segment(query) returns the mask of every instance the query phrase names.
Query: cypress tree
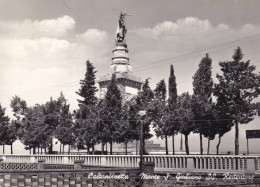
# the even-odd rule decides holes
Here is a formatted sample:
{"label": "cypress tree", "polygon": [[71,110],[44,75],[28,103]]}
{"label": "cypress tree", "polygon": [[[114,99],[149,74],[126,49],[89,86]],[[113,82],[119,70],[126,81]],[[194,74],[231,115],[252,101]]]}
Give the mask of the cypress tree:
{"label": "cypress tree", "polygon": [[175,135],[178,131],[178,124],[175,122],[174,122],[176,106],[177,106],[177,89],[176,78],[174,74],[174,69],[172,64],[170,67],[170,75],[168,83],[168,92],[169,96],[168,100],[168,104],[170,116],[170,120],[167,122],[167,126],[171,127],[170,128],[170,131],[172,135],[172,146],[173,154],[175,154],[175,150],[174,137]]}
{"label": "cypress tree", "polygon": [[[211,98],[213,91],[213,82],[211,77],[212,73],[211,68],[212,60],[207,53],[206,55],[201,61],[198,69],[193,77],[193,110],[196,128],[195,132],[199,133],[200,137],[200,154],[203,154],[203,146],[202,135],[206,134],[210,135],[210,133],[206,131],[210,131],[211,129],[210,127],[211,123],[206,121],[209,117],[208,112],[209,114],[212,110],[212,98]],[[213,136],[212,134],[211,137]]]}
{"label": "cypress tree", "polygon": [[80,82],[81,87],[78,91],[77,94],[82,97],[82,101],[81,99],[78,99],[79,106],[83,105],[81,104],[90,105],[95,105],[97,102],[97,98],[95,95],[97,91],[97,89],[95,85],[95,74],[96,72],[94,66],[89,62],[91,61],[87,60],[86,65],[86,70],[85,77],[82,81],[81,79]]}
{"label": "cypress tree", "polygon": [[165,138],[165,143],[166,155],[168,155],[168,136],[171,135],[168,125],[169,117],[169,111],[167,110],[166,103],[166,85],[164,80],[161,80],[157,85],[155,91],[155,102],[153,107],[156,111],[157,108],[157,112],[155,114],[155,120],[154,127],[155,125],[155,130],[157,137]]}
{"label": "cypress tree", "polygon": [[115,74],[113,74],[110,82],[107,88],[107,92],[104,99],[102,106],[101,116],[103,125],[103,128],[107,129],[107,132],[105,132],[107,135],[107,139],[110,144],[110,154],[112,154],[112,144],[115,139],[117,127],[120,123],[119,121],[121,112],[122,104],[122,99],[120,91],[117,86],[116,82],[116,78]]}

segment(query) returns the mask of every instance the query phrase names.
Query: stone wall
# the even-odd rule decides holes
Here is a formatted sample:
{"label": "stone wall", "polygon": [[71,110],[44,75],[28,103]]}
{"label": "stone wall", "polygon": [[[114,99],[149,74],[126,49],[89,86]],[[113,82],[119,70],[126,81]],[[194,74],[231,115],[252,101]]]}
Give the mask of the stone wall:
{"label": "stone wall", "polygon": [[[0,186],[5,187],[31,186],[36,187],[79,187],[102,186],[140,186],[140,180],[137,176],[136,171],[122,170],[121,171],[115,170],[91,170],[87,170],[81,171],[83,170],[65,171],[42,170],[32,171],[0,171]],[[129,176],[129,180],[122,177],[121,179],[100,179],[104,176]],[[101,177],[97,179],[95,177]]]}
{"label": "stone wall", "polygon": [[[6,163],[0,162],[0,187],[18,187],[22,186],[39,187],[85,187],[96,186],[127,186],[131,187],[140,186],[142,182],[140,178],[140,172],[139,168],[126,168],[104,167],[96,166],[98,167],[88,166],[84,165],[84,160],[75,160],[74,165],[54,164],[45,164],[45,160],[39,160],[38,163],[32,163],[28,164],[22,163]],[[149,165],[149,167],[144,169],[153,175],[154,168]],[[151,181],[145,181],[142,186],[151,186],[153,182]]]}

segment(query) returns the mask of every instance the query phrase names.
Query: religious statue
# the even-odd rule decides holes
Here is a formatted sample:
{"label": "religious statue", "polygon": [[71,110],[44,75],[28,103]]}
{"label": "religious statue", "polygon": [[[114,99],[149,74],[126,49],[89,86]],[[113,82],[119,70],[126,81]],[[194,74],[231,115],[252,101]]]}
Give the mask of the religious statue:
{"label": "religious statue", "polygon": [[125,23],[125,16],[129,14],[126,14],[126,12],[122,13],[124,12],[120,12],[119,21],[118,27],[116,33],[116,43],[123,43],[125,40],[125,38],[127,30]]}

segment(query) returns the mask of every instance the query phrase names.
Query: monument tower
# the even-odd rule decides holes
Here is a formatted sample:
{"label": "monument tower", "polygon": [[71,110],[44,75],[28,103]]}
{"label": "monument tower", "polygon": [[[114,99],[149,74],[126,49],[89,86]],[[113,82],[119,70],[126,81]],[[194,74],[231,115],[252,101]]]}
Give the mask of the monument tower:
{"label": "monument tower", "polygon": [[123,101],[123,103],[129,102],[137,95],[141,88],[142,83],[141,78],[135,76],[134,77],[132,68],[129,62],[128,50],[126,42],[126,36],[127,30],[125,21],[125,17],[129,15],[125,12],[121,12],[119,16],[119,20],[118,27],[116,31],[115,46],[113,50],[112,49],[113,54],[112,61],[110,68],[110,72],[106,75],[100,78],[97,82],[99,83],[100,91],[100,98],[104,98],[107,90],[107,87],[111,79],[113,74],[117,75],[116,76],[117,81],[117,85],[121,93]]}

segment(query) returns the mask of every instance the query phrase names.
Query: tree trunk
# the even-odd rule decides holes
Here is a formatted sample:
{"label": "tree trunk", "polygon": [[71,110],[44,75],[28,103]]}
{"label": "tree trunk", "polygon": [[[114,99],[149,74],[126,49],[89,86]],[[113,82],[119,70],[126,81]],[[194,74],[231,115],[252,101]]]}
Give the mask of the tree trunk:
{"label": "tree trunk", "polygon": [[143,137],[143,154],[146,154],[145,147],[145,139]]}
{"label": "tree trunk", "polygon": [[103,142],[101,142],[101,145],[102,155],[104,155],[104,146],[105,146]]}
{"label": "tree trunk", "polygon": [[63,152],[62,150],[63,153],[61,154],[64,154],[65,143],[64,145],[63,143]]}
{"label": "tree trunk", "polygon": [[3,143],[3,154],[5,154],[5,145]]}
{"label": "tree trunk", "polygon": [[188,135],[185,135],[185,146],[186,154],[189,155],[189,150],[188,139]]}
{"label": "tree trunk", "polygon": [[175,146],[174,139],[174,135],[172,135],[172,154],[175,155]]}
{"label": "tree trunk", "polygon": [[60,155],[62,152],[62,144],[60,142]]}
{"label": "tree trunk", "polygon": [[41,155],[43,151],[42,152],[43,148],[41,146]]}
{"label": "tree trunk", "polygon": [[68,144],[68,154],[70,154],[70,144]]}
{"label": "tree trunk", "polygon": [[92,154],[95,155],[95,145],[93,143],[92,150]]}
{"label": "tree trunk", "polygon": [[112,148],[112,141],[110,141],[110,155],[114,154],[113,153]]}
{"label": "tree trunk", "polygon": [[210,139],[208,137],[208,142],[207,155],[209,155],[210,142]]}
{"label": "tree trunk", "polygon": [[90,147],[88,145],[87,149],[87,153],[89,156],[90,152]]}
{"label": "tree trunk", "polygon": [[38,155],[40,152],[40,147],[38,147]]}
{"label": "tree trunk", "polygon": [[219,140],[217,145],[216,148],[217,156],[219,153],[219,148],[221,141],[221,136],[219,134]]}
{"label": "tree trunk", "polygon": [[31,148],[29,149],[30,151],[30,155],[31,153]]}
{"label": "tree trunk", "polygon": [[13,141],[11,144],[11,154],[13,154]]}
{"label": "tree trunk", "polygon": [[138,153],[138,140],[136,140],[136,156]]}
{"label": "tree trunk", "polygon": [[236,123],[235,126],[235,155],[238,155],[239,153],[239,130],[238,123]]}
{"label": "tree trunk", "polygon": [[36,149],[37,148],[33,147],[33,154],[36,154]]}
{"label": "tree trunk", "polygon": [[127,142],[125,142],[125,155],[127,155]]}
{"label": "tree trunk", "polygon": [[51,143],[49,147],[49,154],[52,154],[53,152],[53,143],[51,139]]}
{"label": "tree trunk", "polygon": [[105,143],[106,147],[106,152],[108,155],[107,143],[108,142]]}
{"label": "tree trunk", "polygon": [[167,135],[165,135],[165,143],[166,155],[168,155],[168,144]]}
{"label": "tree trunk", "polygon": [[200,132],[199,136],[200,134],[200,154],[203,155],[203,146],[202,133]]}

